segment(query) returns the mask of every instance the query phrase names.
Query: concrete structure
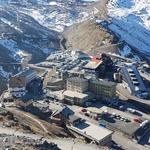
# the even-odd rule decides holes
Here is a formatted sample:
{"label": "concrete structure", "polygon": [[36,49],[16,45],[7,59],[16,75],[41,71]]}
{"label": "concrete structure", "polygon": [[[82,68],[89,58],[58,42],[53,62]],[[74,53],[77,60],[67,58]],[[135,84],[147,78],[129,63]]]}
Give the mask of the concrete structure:
{"label": "concrete structure", "polygon": [[106,72],[110,72],[111,68],[112,70],[113,62],[110,57],[103,53],[100,55],[92,57],[92,59],[89,63],[84,66],[85,73],[88,74],[92,75],[94,78],[94,76],[97,77],[102,77],[104,76]]}
{"label": "concrete structure", "polygon": [[68,71],[69,77],[78,77],[83,78],[85,73],[85,71],[83,70],[81,70],[77,68],[73,69]]}
{"label": "concrete structure", "polygon": [[25,71],[18,73],[20,74],[16,74],[16,75],[11,77],[9,83],[9,87],[10,93],[13,95],[11,96],[20,97],[26,94],[26,88],[27,84],[31,82],[32,81],[37,78],[37,74],[35,70],[31,69],[28,69],[24,70]]}
{"label": "concrete structure", "polygon": [[55,80],[51,79],[53,80],[48,81],[46,88],[53,91],[56,91],[64,89],[65,85],[65,81],[61,79],[53,79]]}
{"label": "concrete structure", "polygon": [[86,122],[81,122],[75,125],[76,126],[71,125],[73,126],[67,126],[68,128],[77,133],[93,141],[94,141],[101,146],[107,145],[111,143],[112,137],[113,132],[103,127],[95,125],[89,122],[85,121]]}
{"label": "concrete structure", "polygon": [[136,96],[140,96],[145,93],[147,92],[145,91],[147,91],[145,86],[143,82],[143,80],[140,75],[140,74],[135,65],[131,64],[125,64],[125,66],[123,66],[121,70],[123,81],[125,88],[127,88],[131,94],[135,95]]}
{"label": "concrete structure", "polygon": [[21,87],[23,88],[19,87],[21,88],[10,88],[10,92],[13,97],[19,98],[23,96],[27,93],[26,88],[27,87]]}
{"label": "concrete structure", "polygon": [[28,69],[24,70],[25,71],[18,73],[20,74],[16,74],[16,75],[11,77],[9,83],[9,87],[12,88],[17,88],[15,87],[19,88],[22,87],[26,87],[27,84],[36,78],[37,78],[37,74],[35,70],[31,69]]}
{"label": "concrete structure", "polygon": [[68,90],[63,93],[65,102],[73,105],[75,104],[76,105],[80,105],[81,106],[87,101],[89,96],[88,95],[88,94],[81,93]]}
{"label": "concrete structure", "polygon": [[97,75],[98,76],[100,68],[102,64],[102,61],[90,61],[89,63],[84,66],[85,74],[89,74],[93,76],[94,77]]}
{"label": "concrete structure", "polygon": [[71,77],[73,78],[69,78],[67,81],[67,90],[74,91],[80,93],[86,92],[88,89],[88,80],[83,78],[75,77]]}
{"label": "concrete structure", "polygon": [[78,118],[74,117],[74,112],[68,107],[61,107],[63,108],[59,108],[58,110],[53,111],[52,115],[51,116],[51,122],[57,124],[62,125],[63,123],[68,124],[69,122],[69,117],[72,116],[71,119],[73,124],[74,122],[74,121]]}
{"label": "concrete structure", "polygon": [[96,98],[101,98],[106,99],[111,98],[116,96],[116,83],[108,81],[102,80],[90,80],[89,83],[89,91],[90,91],[95,94]]}
{"label": "concrete structure", "polygon": [[70,115],[69,118],[69,123],[74,126],[79,124],[82,120],[81,118],[75,115]]}

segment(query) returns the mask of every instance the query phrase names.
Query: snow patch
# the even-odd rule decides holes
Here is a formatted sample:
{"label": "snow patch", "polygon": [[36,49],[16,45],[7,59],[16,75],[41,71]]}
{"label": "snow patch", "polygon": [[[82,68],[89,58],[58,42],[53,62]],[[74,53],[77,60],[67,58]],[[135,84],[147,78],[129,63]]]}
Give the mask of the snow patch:
{"label": "snow patch", "polygon": [[123,48],[121,49],[119,49],[119,55],[123,56],[124,57],[130,58],[135,61],[140,61],[140,59],[137,55],[133,54],[133,52],[129,45],[125,44]]}
{"label": "snow patch", "polygon": [[108,15],[112,18],[112,22],[109,26],[110,29],[117,34],[120,35],[121,39],[125,40],[128,44],[134,47],[141,52],[147,54],[145,55],[150,55],[150,0],[110,0],[108,4]]}
{"label": "snow patch", "polygon": [[[25,8],[20,11],[31,16],[42,25],[58,32],[63,32],[65,27],[67,27],[75,23],[78,23],[83,21],[87,19],[88,18],[94,17],[94,13],[95,15],[98,11],[98,9],[94,8],[90,11],[88,10],[80,9],[72,10],[72,8],[68,3],[64,2],[56,2],[52,1],[47,4],[49,6],[42,9],[34,7],[30,8],[31,9]],[[95,2],[95,0],[91,0],[93,1],[86,1],[89,2]],[[82,7],[81,5],[80,7]]]}
{"label": "snow patch", "polygon": [[2,66],[0,66],[0,76],[2,76],[4,78],[8,79],[9,77],[9,76],[13,75],[11,73],[4,71]]}
{"label": "snow patch", "polygon": [[0,44],[5,47],[11,52],[10,55],[11,57],[17,61],[20,61],[23,56],[22,54],[24,53],[17,47],[17,43],[13,40],[9,39],[11,40],[4,39],[0,39]]}
{"label": "snow patch", "polygon": [[1,18],[0,20],[11,27],[20,32],[23,33],[23,31],[15,25],[13,24],[11,24],[13,23],[4,18]]}
{"label": "snow patch", "polygon": [[58,5],[57,2],[53,1],[49,2],[49,5],[52,6],[57,6]]}

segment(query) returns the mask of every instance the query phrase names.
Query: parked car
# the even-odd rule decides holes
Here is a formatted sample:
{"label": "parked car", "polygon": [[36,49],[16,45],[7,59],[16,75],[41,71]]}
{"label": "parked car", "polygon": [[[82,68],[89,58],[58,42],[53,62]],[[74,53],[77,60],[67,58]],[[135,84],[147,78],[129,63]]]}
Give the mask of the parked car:
{"label": "parked car", "polygon": [[83,108],[82,110],[81,108],[81,112],[85,112],[83,113],[87,112],[87,109]]}
{"label": "parked car", "polygon": [[85,113],[85,116],[89,117],[91,116],[87,113]]}
{"label": "parked car", "polygon": [[124,106],[122,104],[120,107],[119,105],[119,109],[123,111],[125,110]]}
{"label": "parked car", "polygon": [[131,108],[127,108],[127,112],[128,111],[133,114],[137,113],[136,112],[136,110]]}
{"label": "parked car", "polygon": [[134,122],[138,123],[142,123],[142,120],[139,118],[134,118]]}

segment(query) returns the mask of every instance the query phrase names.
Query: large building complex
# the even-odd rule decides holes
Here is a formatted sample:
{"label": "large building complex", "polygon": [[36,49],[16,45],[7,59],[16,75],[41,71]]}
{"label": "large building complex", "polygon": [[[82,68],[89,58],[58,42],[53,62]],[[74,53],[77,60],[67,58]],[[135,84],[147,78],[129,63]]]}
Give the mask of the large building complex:
{"label": "large building complex", "polygon": [[76,124],[77,125],[67,126],[67,127],[72,130],[79,134],[84,136],[85,137],[93,141],[95,141],[98,145],[102,146],[107,145],[111,143],[112,137],[113,132],[112,131],[107,129],[103,127],[99,127],[96,125],[86,121],[84,123],[83,121]]}
{"label": "large building complex", "polygon": [[81,93],[86,92],[88,89],[88,80],[83,78],[75,77],[71,77],[73,78],[69,78],[67,81],[67,90],[74,91]]}
{"label": "large building complex", "polygon": [[11,96],[20,97],[26,93],[26,88],[27,84],[34,80],[36,77],[37,79],[37,74],[35,70],[31,69],[27,69],[22,72],[19,72],[21,73],[15,75],[10,78],[9,85],[9,89],[12,94],[13,95]]}
{"label": "large building complex", "polygon": [[88,91],[88,80],[83,78],[77,77],[72,77],[68,79],[67,80],[67,89],[64,93],[64,98],[67,103],[78,105],[82,105],[87,101],[89,96],[84,92]]}
{"label": "large building complex", "polygon": [[101,61],[99,62],[91,61],[86,65],[84,66],[85,74],[89,75],[89,74],[94,77],[98,76],[99,72],[102,62]]}
{"label": "large building complex", "polygon": [[93,93],[94,93],[97,98],[108,99],[106,98],[111,98],[116,96],[116,84],[113,82],[102,80],[90,80],[89,83],[89,90]]}
{"label": "large building complex", "polygon": [[67,103],[79,105],[83,105],[87,102],[86,101],[90,100],[90,98],[94,98],[94,97],[98,99],[100,98],[103,99],[108,99],[112,98],[116,96],[116,84],[113,82],[103,80],[99,80],[94,78],[94,79],[92,78],[88,80],[88,79],[77,77],[72,77],[67,80],[67,91],[64,92],[64,98]]}
{"label": "large building complex", "polygon": [[91,61],[88,62],[90,63],[88,63],[83,67],[85,71],[85,74],[92,75],[94,77],[100,77],[105,75],[106,73],[107,72],[111,70],[113,65],[113,62],[110,57],[103,53],[103,54],[96,56],[92,57]]}
{"label": "large building complex", "polygon": [[64,99],[66,103],[73,105],[77,105],[81,106],[84,105],[84,104],[89,98],[88,94],[84,93],[81,93],[73,91],[68,90],[66,91],[65,91],[63,95],[64,95]]}
{"label": "large building complex", "polygon": [[22,87],[26,87],[26,85],[37,77],[37,74],[35,70],[31,69],[27,69],[22,72],[11,77],[9,82],[9,86],[10,88],[14,88],[18,87],[18,88]]}

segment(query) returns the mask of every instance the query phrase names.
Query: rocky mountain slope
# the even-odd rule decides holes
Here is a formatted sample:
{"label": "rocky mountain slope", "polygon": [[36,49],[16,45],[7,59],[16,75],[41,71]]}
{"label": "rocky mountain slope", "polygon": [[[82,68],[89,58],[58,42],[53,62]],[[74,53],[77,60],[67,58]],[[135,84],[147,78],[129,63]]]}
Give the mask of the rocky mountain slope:
{"label": "rocky mountain slope", "polygon": [[100,22],[103,20],[107,20],[107,4],[108,0],[99,0],[101,1],[96,1],[96,3],[93,3],[92,6],[93,8],[97,9],[97,13],[93,15],[95,16],[94,17],[81,23],[77,23],[66,29],[63,34],[66,39],[66,44],[68,48],[79,49],[94,55],[97,53],[102,52],[115,52],[117,51],[117,47],[116,46],[112,47],[111,45],[117,43],[118,41],[118,40],[114,34],[110,32],[101,25],[99,24],[99,20]]}
{"label": "rocky mountain slope", "polygon": [[112,22],[109,26],[110,30],[111,30],[121,37],[121,39],[125,41],[135,49],[139,52],[143,54],[148,57],[150,57],[150,16],[150,1],[148,0],[110,0],[108,4],[108,15],[112,18]]}
{"label": "rocky mountain slope", "polygon": [[[53,1],[49,0],[0,0],[0,65],[1,69],[0,74],[0,89],[2,89],[6,81],[7,80],[3,78],[7,78],[12,69],[8,70],[7,64],[14,63],[22,62],[22,59],[32,55],[30,63],[36,63],[40,62],[46,58],[51,51],[58,50],[62,48],[61,42],[63,38],[60,32],[64,31],[65,28],[75,23],[80,22],[92,17],[98,10],[92,7],[90,7],[93,2],[84,0],[57,0]],[[13,64],[11,68],[14,68]]]}
{"label": "rocky mountain slope", "polygon": [[[5,59],[1,60],[3,62],[21,61],[21,59],[29,53],[32,54],[32,58],[31,62],[35,63],[41,61],[53,50],[57,50],[61,48],[60,41],[62,38],[60,33],[57,33],[63,31],[65,27],[69,26],[77,22],[81,22],[86,19],[92,17],[98,10],[94,8],[90,7],[91,3],[90,1],[64,0],[65,1],[59,0],[54,1],[46,0],[1,0],[0,3],[0,49],[5,53]],[[0,57],[4,55],[3,53]]]}
{"label": "rocky mountain slope", "polygon": [[[33,58],[33,62],[37,62],[40,61],[46,57],[46,53],[47,55],[51,50],[55,50],[60,48],[59,41],[60,41],[59,34],[55,31],[48,29],[41,25],[35,20],[31,17],[25,14],[18,12],[15,8],[8,6],[5,7],[1,6],[0,9],[0,36],[1,34],[0,43],[1,53],[4,52],[5,56],[3,62],[7,62],[13,60],[19,62],[26,52],[32,54]],[[4,54],[0,56],[2,57]]]}
{"label": "rocky mountain slope", "polygon": [[[106,31],[108,30],[106,30],[98,24],[93,20],[88,20],[78,24],[75,24],[67,29],[64,33],[64,35],[67,41],[66,44],[68,48],[75,49],[79,49],[84,51],[90,54],[96,54],[96,53],[105,51],[106,53],[106,48],[104,51],[103,47],[109,46],[113,43],[115,43],[115,37],[111,34]],[[108,48],[108,50],[112,51],[112,50]]]}

